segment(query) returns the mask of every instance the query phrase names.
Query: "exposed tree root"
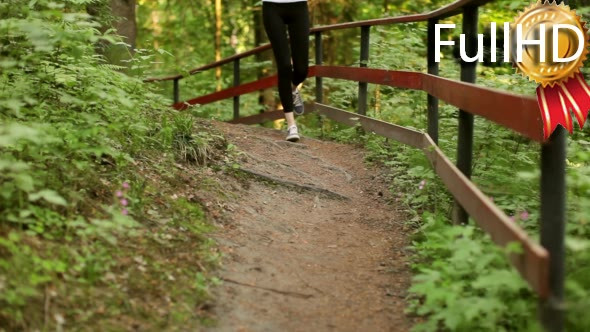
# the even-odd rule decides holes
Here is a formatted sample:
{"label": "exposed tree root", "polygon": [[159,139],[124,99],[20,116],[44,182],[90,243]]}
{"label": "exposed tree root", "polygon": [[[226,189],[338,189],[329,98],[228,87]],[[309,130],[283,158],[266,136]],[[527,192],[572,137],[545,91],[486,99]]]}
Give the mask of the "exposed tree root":
{"label": "exposed tree root", "polygon": [[[300,171],[290,165],[283,163],[272,161],[272,164],[280,168],[288,170],[290,172],[298,174],[304,178],[305,178],[311,181],[316,181],[316,178],[315,178],[311,176],[307,173]],[[252,153],[243,152],[243,154],[254,161],[255,161],[261,164],[267,163],[270,161],[264,161],[260,158],[255,155],[251,154]]]}
{"label": "exposed tree root", "polygon": [[281,179],[265,174],[260,173],[254,170],[242,167],[238,170],[261,180],[289,187],[298,190],[309,191],[319,193],[326,196],[330,198],[344,200],[350,200],[350,198],[341,194],[324,188],[318,187],[312,185],[302,184],[286,180]]}
{"label": "exposed tree root", "polygon": [[304,299],[308,299],[313,297],[313,295],[311,294],[306,294],[295,292],[279,290],[277,289],[260,286],[255,285],[241,282],[226,278],[221,278],[223,281],[239,285],[244,286],[260,289],[280,294],[287,296],[290,296]]}
{"label": "exposed tree root", "polygon": [[300,143],[296,143],[287,141],[276,141],[275,143],[281,146],[287,147],[290,148],[292,147],[300,149],[308,149],[308,146],[304,144]]}

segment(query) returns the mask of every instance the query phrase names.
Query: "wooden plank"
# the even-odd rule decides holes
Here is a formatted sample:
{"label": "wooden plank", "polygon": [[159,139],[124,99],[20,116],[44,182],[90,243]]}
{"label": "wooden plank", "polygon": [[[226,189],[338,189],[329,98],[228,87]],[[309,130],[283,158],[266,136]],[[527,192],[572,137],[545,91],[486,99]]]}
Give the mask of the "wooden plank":
{"label": "wooden plank", "polygon": [[342,66],[322,66],[316,66],[315,72],[318,77],[322,77],[355,81],[362,81],[370,83],[408,89],[420,90],[422,89],[423,73],[408,71],[397,71],[380,69]]}
{"label": "wooden plank", "polygon": [[268,121],[272,121],[283,118],[283,114],[284,114],[282,110],[274,110],[276,111],[265,112],[251,116],[245,117],[240,118],[229,121],[229,123],[236,124],[244,124],[248,125],[259,124]]}
{"label": "wooden plank", "polygon": [[271,45],[267,43],[252,49],[248,51],[237,54],[231,56],[215,62],[195,68],[189,71],[187,75],[180,74],[163,77],[154,77],[143,80],[147,83],[150,82],[168,81],[169,80],[181,79],[199,72],[214,68],[233,62],[234,60],[244,58],[256,54],[260,53],[267,50],[271,48]]}
{"label": "wooden plank", "polygon": [[510,258],[512,263],[522,276],[542,299],[549,295],[548,269],[549,265],[549,254],[544,248],[533,242],[523,230],[502,211],[466,177],[457,168],[434,143],[429,136],[425,133],[423,151],[432,164],[435,171],[439,176],[447,188],[460,203],[481,228],[489,234],[494,242],[500,246],[504,246],[515,242],[520,244],[523,252],[519,254],[512,254]]}
{"label": "wooden plank", "polygon": [[423,133],[418,131],[371,118],[318,103],[313,103],[312,106],[316,111],[340,123],[351,126],[361,125],[365,131],[375,133],[384,137],[390,138],[403,143],[417,148],[421,148],[423,144]]}
{"label": "wooden plank", "polygon": [[[256,81],[247,83],[196,98],[174,104],[173,107],[178,110],[185,110],[191,105],[197,105],[195,104],[203,105],[253,92],[254,92],[273,87],[277,85],[278,81],[277,74],[272,76],[266,77]],[[315,76],[316,71],[314,66],[310,66],[308,70],[308,77],[310,78]]]}
{"label": "wooden plank", "polygon": [[485,118],[517,132],[537,142],[544,142],[543,129],[543,123],[537,100],[533,97],[508,93],[500,90],[482,87],[475,84],[460,82],[428,74],[423,74],[423,85],[422,90],[450,104],[468,112]]}
{"label": "wooden plank", "polygon": [[191,105],[203,105],[245,94],[269,88],[277,85],[277,76],[273,75],[256,81],[244,84],[199,97],[174,104],[173,107],[178,110],[185,110]]}
{"label": "wooden plank", "polygon": [[324,77],[357,81],[364,81],[370,83],[424,91],[454,106],[473,114],[478,115],[511,129],[529,138],[539,142],[544,142],[543,125],[538,104],[535,98],[527,96],[517,95],[468,83],[456,81],[425,73],[406,71],[393,71],[380,69],[334,66],[316,66],[315,70],[317,77]]}

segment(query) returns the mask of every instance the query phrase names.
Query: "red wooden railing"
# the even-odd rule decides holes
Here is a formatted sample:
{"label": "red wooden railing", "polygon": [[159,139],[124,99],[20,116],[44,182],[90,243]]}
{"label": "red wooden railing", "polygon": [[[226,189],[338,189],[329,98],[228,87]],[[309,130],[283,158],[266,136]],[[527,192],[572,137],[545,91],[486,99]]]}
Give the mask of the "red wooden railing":
{"label": "red wooden railing", "polygon": [[[309,68],[309,77],[316,77],[316,101],[306,107],[345,125],[360,125],[366,130],[423,150],[437,174],[456,199],[460,213],[457,222],[466,223],[468,214],[500,247],[515,242],[521,245],[522,253],[511,254],[510,261],[541,299],[540,310],[543,326],[550,331],[563,331],[564,314],[563,309],[565,196],[565,131],[561,128],[547,141],[543,141],[542,121],[536,100],[532,97],[519,95],[475,85],[475,63],[461,63],[461,82],[438,77],[438,65],[434,60],[434,27],[440,18],[463,14],[463,29],[468,41],[476,39],[478,7],[492,1],[488,0],[460,0],[428,13],[337,24],[313,28],[311,32],[315,37],[316,65]],[[541,144],[541,246],[534,241],[470,181],[473,138],[473,115],[479,115]],[[370,26],[422,21],[428,22],[428,73],[365,68],[369,55]],[[428,92],[428,129],[426,133],[366,117],[368,83]],[[145,82],[174,81],[174,108],[181,110],[196,104],[206,104],[230,98],[234,98],[234,123],[254,124],[283,117],[281,111],[267,112],[243,118],[239,117],[239,96],[276,86],[277,78],[273,76],[240,85],[239,60],[269,49],[270,45],[266,44],[240,54],[191,70],[189,75],[234,62],[234,87],[185,101],[179,102],[179,80],[186,76],[180,75],[149,79]],[[322,32],[361,27],[361,48],[360,67],[322,66]],[[459,125],[457,155],[457,165],[453,164],[438,147],[438,99],[459,108]],[[323,105],[323,78],[343,79],[359,82],[358,114]],[[473,54],[476,43],[467,42],[467,54]]]}

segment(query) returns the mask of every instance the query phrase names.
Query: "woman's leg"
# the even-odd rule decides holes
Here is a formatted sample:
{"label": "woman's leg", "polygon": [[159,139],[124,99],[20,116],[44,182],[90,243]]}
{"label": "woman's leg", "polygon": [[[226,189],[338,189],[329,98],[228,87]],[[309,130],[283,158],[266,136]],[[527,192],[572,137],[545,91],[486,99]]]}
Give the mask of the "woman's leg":
{"label": "woman's leg", "polygon": [[293,10],[290,11],[290,18],[288,23],[288,27],[292,57],[293,69],[292,84],[296,86],[303,82],[307,77],[308,73],[309,51],[309,38],[310,26],[307,2],[297,2],[293,4]]}
{"label": "woman's leg", "polygon": [[296,126],[296,120],[295,122],[294,112],[286,112],[285,114],[284,112],[285,119],[287,123],[287,127],[289,128],[293,126]]}
{"label": "woman's leg", "polygon": [[[278,74],[278,86],[280,99],[285,113],[289,113],[293,111],[293,98],[292,94],[293,68],[291,64],[291,54],[287,34],[286,23],[284,19],[284,9],[281,8],[281,4],[275,4],[267,2],[263,2],[263,20],[265,29],[273,50],[276,62]],[[294,125],[294,123],[288,125]]]}

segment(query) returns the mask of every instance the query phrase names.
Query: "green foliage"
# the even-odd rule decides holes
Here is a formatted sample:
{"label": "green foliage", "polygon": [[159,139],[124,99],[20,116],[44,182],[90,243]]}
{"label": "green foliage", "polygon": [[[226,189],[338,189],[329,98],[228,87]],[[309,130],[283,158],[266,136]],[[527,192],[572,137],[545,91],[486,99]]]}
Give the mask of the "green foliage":
{"label": "green foliage", "polygon": [[[90,0],[49,1],[9,0],[0,4],[0,325],[9,330],[31,330],[75,329],[88,324],[96,324],[110,331],[130,328],[120,317],[129,317],[148,330],[165,329],[172,321],[168,316],[174,316],[182,327],[198,325],[200,318],[194,310],[208,300],[208,286],[215,282],[205,272],[218,258],[205,234],[210,230],[198,202],[177,199],[171,191],[172,184],[163,180],[154,187],[153,178],[173,179],[177,174],[176,162],[192,162],[200,166],[210,162],[225,151],[224,138],[193,122],[190,117],[175,115],[168,107],[169,102],[137,78],[122,73],[123,68],[108,64],[95,51],[96,44],[117,42],[118,36],[99,32],[97,19],[86,14],[86,5],[105,5],[106,1]],[[141,74],[153,57],[148,51],[140,51],[130,62],[131,73]],[[142,297],[153,297],[152,304],[170,297],[178,302],[161,303],[158,309],[137,302]],[[185,257],[172,264],[168,252],[180,249],[186,252]]]}
{"label": "green foliage", "polygon": [[[134,158],[125,151],[135,150],[133,137],[147,136],[148,124],[135,121],[134,117],[143,116],[155,105],[162,105],[159,97],[143,89],[139,80],[130,78],[103,65],[94,53],[92,45],[101,39],[88,15],[77,12],[73,13],[53,3],[38,2],[27,12],[28,4],[22,7],[27,16],[17,20],[17,15],[0,20],[0,31],[5,38],[2,45],[5,57],[0,83],[4,88],[0,93],[2,116],[0,163],[2,170],[0,192],[4,198],[0,212],[2,218],[11,222],[26,225],[60,207],[75,209],[82,197],[77,185],[83,181],[97,182],[102,173],[124,167]],[[55,220],[46,231],[50,234],[61,234],[64,220]]]}
{"label": "green foliage", "polygon": [[412,249],[417,253],[414,267],[418,272],[414,278],[414,285],[409,289],[413,296],[410,309],[420,315],[428,315],[429,319],[426,323],[416,327],[415,331],[433,331],[439,328],[450,331],[472,331],[475,327],[479,331],[527,331],[536,329],[535,320],[536,303],[527,285],[515,271],[508,266],[508,257],[474,226],[452,226],[443,217],[425,213],[423,222],[412,245]]}
{"label": "green foliage", "polygon": [[176,155],[183,161],[194,162],[198,164],[205,164],[209,153],[209,148],[207,140],[209,137],[206,135],[194,134],[194,127],[193,129],[194,120],[192,116],[177,115],[173,121],[173,129],[172,136],[173,146],[176,152]]}

